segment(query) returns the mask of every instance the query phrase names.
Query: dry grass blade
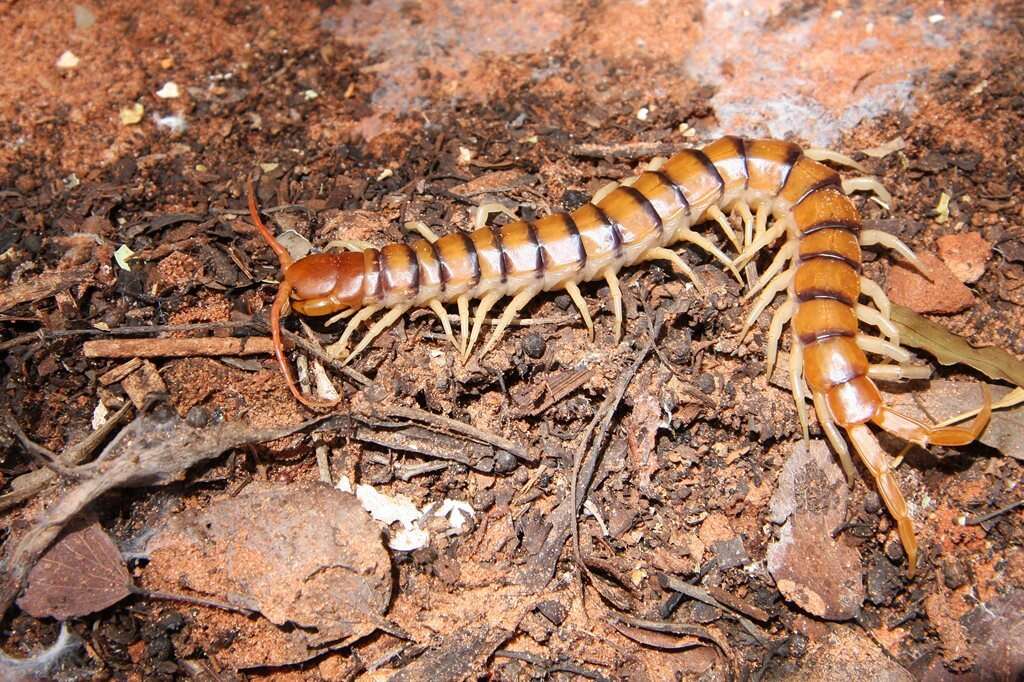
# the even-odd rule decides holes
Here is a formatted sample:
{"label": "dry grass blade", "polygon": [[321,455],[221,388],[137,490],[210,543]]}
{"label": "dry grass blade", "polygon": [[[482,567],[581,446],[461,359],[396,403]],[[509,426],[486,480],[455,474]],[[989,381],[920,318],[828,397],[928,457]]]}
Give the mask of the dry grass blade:
{"label": "dry grass blade", "polygon": [[29,574],[29,585],[17,605],[36,618],[51,617],[61,620],[87,615],[111,606],[132,593],[132,581],[119,551],[110,537],[96,522],[66,534],[44,554]]}
{"label": "dry grass blade", "polygon": [[965,364],[979,371],[994,380],[1004,380],[1024,388],[1024,363],[998,347],[975,348],[962,337],[957,335],[902,306],[893,303],[892,310],[892,320],[898,327],[901,339],[904,344],[925,350],[934,355],[942,365]]}

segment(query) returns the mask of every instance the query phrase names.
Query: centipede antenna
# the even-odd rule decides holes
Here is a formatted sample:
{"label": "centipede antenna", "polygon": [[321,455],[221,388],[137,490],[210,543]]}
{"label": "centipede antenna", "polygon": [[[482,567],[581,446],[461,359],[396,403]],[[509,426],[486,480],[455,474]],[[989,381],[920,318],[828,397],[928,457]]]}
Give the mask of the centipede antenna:
{"label": "centipede antenna", "polygon": [[248,205],[252,221],[264,240],[277,256],[279,260],[282,272],[292,264],[293,260],[285,248],[281,245],[273,234],[266,226],[260,218],[258,210],[253,182],[250,178],[247,182]]}

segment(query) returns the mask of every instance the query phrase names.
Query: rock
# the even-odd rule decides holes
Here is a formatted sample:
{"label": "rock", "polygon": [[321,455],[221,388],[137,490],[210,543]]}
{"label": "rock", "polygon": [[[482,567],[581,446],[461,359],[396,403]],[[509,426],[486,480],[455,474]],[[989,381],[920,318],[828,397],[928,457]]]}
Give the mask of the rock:
{"label": "rock", "polygon": [[992,257],[992,245],[976,232],[968,232],[940,237],[937,241],[938,254],[956,278],[966,284],[976,282],[984,274],[987,261]]}
{"label": "rock", "polygon": [[929,280],[907,263],[900,262],[891,270],[886,293],[892,301],[919,313],[953,314],[969,308],[975,301],[974,295],[938,257],[926,252],[917,254],[928,271]]}
{"label": "rock", "polygon": [[769,517],[773,523],[782,524],[794,513],[800,511],[822,516],[827,527],[834,529],[842,523],[846,516],[849,491],[843,474],[828,446],[821,440],[810,441],[809,447],[802,439],[794,445],[783,466],[776,490],[771,499]]}
{"label": "rock", "polygon": [[791,516],[782,530],[779,540],[770,546],[767,555],[768,568],[783,596],[811,614],[829,620],[848,620],[858,614],[865,595],[859,555],[856,550],[835,540],[831,534],[832,528],[821,515],[798,511]]}

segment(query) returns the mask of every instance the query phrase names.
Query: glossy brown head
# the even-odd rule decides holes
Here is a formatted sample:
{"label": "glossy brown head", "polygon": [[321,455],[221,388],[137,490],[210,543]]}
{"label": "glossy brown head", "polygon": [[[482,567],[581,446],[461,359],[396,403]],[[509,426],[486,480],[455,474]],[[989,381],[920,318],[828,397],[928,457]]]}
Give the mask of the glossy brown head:
{"label": "glossy brown head", "polygon": [[[285,306],[292,296],[292,306],[302,314],[328,314],[356,304],[351,301],[362,301],[362,256],[358,253],[359,267],[358,277],[344,254],[323,254],[307,257],[295,262],[262,221],[258,211],[253,185],[250,180],[247,187],[251,219],[263,238],[278,257],[284,277],[280,285],[271,310],[270,322],[274,351],[290,391],[298,401],[309,407],[317,409],[327,409],[336,405],[338,401],[323,401],[305,396],[299,389],[285,354],[281,328],[281,317]],[[328,310],[325,301],[336,301],[335,307]],[[321,312],[304,312],[305,306]],[[331,266],[331,258],[337,261],[338,265]]]}
{"label": "glossy brown head", "polygon": [[323,253],[306,256],[285,269],[285,279],[291,286],[291,307],[301,315],[310,316],[330,315],[347,309],[361,306],[363,302],[364,258],[360,252],[343,252],[339,253]]}

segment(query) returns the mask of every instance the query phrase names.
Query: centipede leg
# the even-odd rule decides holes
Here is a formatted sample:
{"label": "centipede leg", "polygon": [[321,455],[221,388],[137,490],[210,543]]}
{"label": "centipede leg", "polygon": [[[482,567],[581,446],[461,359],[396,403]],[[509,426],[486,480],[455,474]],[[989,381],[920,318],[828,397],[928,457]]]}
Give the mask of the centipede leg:
{"label": "centipede leg", "polygon": [[429,243],[434,243],[439,239],[438,235],[428,226],[422,221],[409,221],[404,224],[405,229],[410,232],[415,232],[419,234]]}
{"label": "centipede leg", "polygon": [[777,295],[788,287],[795,273],[795,268],[790,268],[777,276],[766,285],[764,289],[751,306],[737,341],[741,343],[753,325],[761,314],[771,303]]}
{"label": "centipede leg", "polygon": [[921,446],[932,444],[946,446],[956,446],[969,444],[978,438],[984,430],[990,420],[992,403],[990,390],[982,383],[983,406],[969,427],[939,427],[931,426],[908,416],[893,411],[887,407],[881,408],[872,419],[881,429]]}
{"label": "centipede leg", "polygon": [[755,257],[760,250],[770,245],[784,235],[786,228],[786,224],[780,221],[762,235],[754,240],[742,253],[737,256],[735,262],[739,267],[743,267],[748,261]]}
{"label": "centipede leg", "polygon": [[708,253],[725,266],[737,280],[742,284],[743,282],[742,277],[732,261],[717,247],[705,237],[687,228],[678,230],[675,234],[674,241],[680,242],[691,243]]}
{"label": "centipede leg", "polygon": [[734,204],[734,209],[740,216],[744,226],[744,244],[750,245],[754,241],[754,217],[748,204],[744,201],[739,201]]}
{"label": "centipede leg", "polygon": [[893,198],[891,194],[877,178],[869,176],[845,179],[841,183],[844,193],[849,194],[860,191],[873,193],[884,206],[886,210],[891,210],[894,204]]}
{"label": "centipede leg", "polygon": [[757,205],[755,220],[755,229],[754,231],[755,237],[760,238],[766,233],[767,227],[767,223],[770,213],[770,202],[766,201],[763,201]]}
{"label": "centipede leg", "polygon": [[540,288],[524,290],[515,295],[503,312],[496,325],[485,342],[480,352],[481,356],[485,355],[500,339],[515,316],[536,294],[540,292]]}
{"label": "centipede leg", "polygon": [[869,230],[862,230],[859,237],[861,245],[865,246],[880,245],[894,251],[901,257],[909,262],[925,277],[929,277],[929,272],[927,268],[914,252],[905,244],[895,236],[879,230],[867,229]]}
{"label": "centipede leg", "polygon": [[462,295],[456,299],[457,308],[460,321],[460,353],[463,357],[467,355],[467,344],[469,333],[470,317],[468,296]]}
{"label": "centipede leg", "polygon": [[899,331],[895,324],[888,320],[878,311],[862,304],[856,304],[854,307],[855,313],[858,319],[879,329],[883,334],[889,338],[894,345],[899,345]]}
{"label": "centipede leg", "polygon": [[456,349],[460,349],[460,345],[458,341],[455,337],[449,320],[447,311],[438,299],[431,299],[427,304],[437,316],[447,337]]}
{"label": "centipede leg", "polygon": [[891,365],[873,364],[868,367],[868,377],[874,380],[890,381],[927,379],[931,377],[932,371],[930,367],[925,365],[895,364]]}
{"label": "centipede leg", "polygon": [[852,485],[855,477],[855,472],[848,447],[834,420],[823,393],[812,393],[812,399],[819,424],[823,432],[837,454],[847,478],[847,482]]}
{"label": "centipede leg", "polygon": [[861,293],[871,299],[874,304],[884,319],[891,320],[891,303],[879,285],[871,279],[862,276],[860,281],[861,285]]}
{"label": "centipede leg", "polygon": [[326,350],[331,357],[337,358],[344,357],[347,352],[348,343],[352,335],[364,321],[380,310],[380,306],[368,306],[359,310],[348,323],[341,336],[338,341],[327,347]]}
{"label": "centipede leg", "polygon": [[774,312],[769,326],[769,330],[767,342],[766,363],[766,376],[771,377],[776,362],[779,344],[784,327],[791,320],[796,308],[796,303],[791,297]]}
{"label": "centipede leg", "polygon": [[626,183],[628,178],[620,182],[618,181],[613,181],[608,183],[597,190],[591,198],[591,203],[596,205],[610,194],[621,185]]}
{"label": "centipede leg", "polygon": [[693,270],[682,260],[680,256],[670,249],[662,247],[654,247],[645,252],[639,261],[665,260],[668,261],[676,272],[686,277],[692,282],[699,292],[703,293],[704,290],[699,278]]}
{"label": "centipede leg", "polygon": [[793,256],[798,248],[798,242],[794,241],[789,241],[779,249],[769,266],[753,285],[746,294],[744,300],[748,300],[770,282],[773,278],[779,274]]}
{"label": "centipede leg", "polygon": [[365,349],[375,338],[394,324],[411,306],[409,305],[399,305],[389,309],[385,315],[374,323],[374,325],[366,332],[352,352],[347,355],[343,361],[345,365]]}
{"label": "centipede leg", "polygon": [[317,409],[326,409],[334,406],[340,401],[322,401],[304,395],[299,388],[294,374],[285,354],[281,331],[281,318],[283,307],[288,303],[291,287],[287,282],[282,282],[271,310],[270,323],[274,353],[286,382],[288,389],[297,400],[306,406]]}
{"label": "centipede leg", "polygon": [[847,432],[855,450],[875,480],[879,494],[897,524],[899,535],[908,559],[908,571],[911,578],[916,570],[917,560],[917,545],[912,521],[908,513],[906,503],[892,470],[890,456],[882,449],[875,436],[865,424],[858,424],[846,427]]}
{"label": "centipede leg", "polygon": [[463,354],[463,361],[467,360],[471,353],[474,345],[478,338],[487,314],[497,301],[501,299],[503,294],[491,292],[484,295],[480,301],[477,308],[473,323],[472,331],[466,348]]}
{"label": "centipede leg", "polygon": [[623,323],[622,298],[616,271],[611,268],[606,268],[602,273],[608,285],[614,318],[613,329],[614,338],[617,344],[621,337]]}
{"label": "centipede leg", "polygon": [[836,151],[823,148],[812,148],[804,148],[804,156],[816,161],[823,162],[827,161],[836,164],[854,169],[862,173],[868,173],[868,169],[851,157]]}
{"label": "centipede leg", "polygon": [[583,298],[580,290],[577,284],[570,280],[565,283],[565,290],[568,294],[578,309],[592,339],[594,338],[594,327],[587,304]]}
{"label": "centipede leg", "polygon": [[717,206],[713,205],[706,210],[707,217],[715,221],[721,228],[723,232],[731,242],[738,253],[743,252],[743,247],[740,242],[727,217]]}
{"label": "centipede leg", "polygon": [[369,249],[376,248],[369,241],[353,239],[337,239],[329,242],[326,246],[326,250],[340,249],[355,252],[360,252]]}
{"label": "centipede leg", "polygon": [[487,225],[491,215],[504,214],[508,216],[513,220],[519,220],[518,215],[512,210],[502,204],[495,202],[481,204],[478,206],[475,214],[474,223],[475,228],[478,229]]}
{"label": "centipede leg", "polygon": [[862,350],[889,358],[899,363],[908,363],[911,359],[910,353],[906,350],[890,342],[883,339],[862,334],[858,334],[855,338],[856,343]]}
{"label": "centipede leg", "polygon": [[803,356],[802,349],[795,334],[791,335],[791,350],[789,356],[789,374],[791,391],[793,395],[802,432],[804,441],[809,441],[809,416],[806,403],[806,392],[804,378]]}

